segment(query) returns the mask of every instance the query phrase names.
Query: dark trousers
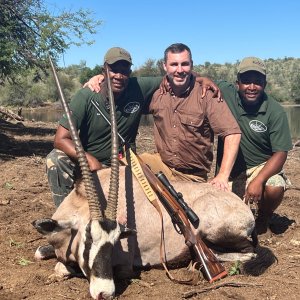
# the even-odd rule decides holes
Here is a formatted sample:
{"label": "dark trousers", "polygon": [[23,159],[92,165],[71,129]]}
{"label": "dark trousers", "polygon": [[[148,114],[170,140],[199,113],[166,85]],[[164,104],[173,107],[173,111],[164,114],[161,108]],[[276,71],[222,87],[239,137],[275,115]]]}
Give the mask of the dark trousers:
{"label": "dark trousers", "polygon": [[63,152],[54,148],[48,155],[46,159],[46,170],[48,178],[48,181],[53,200],[57,208],[59,206],[66,196],[70,193],[74,186],[75,179],[79,176],[78,166]]}

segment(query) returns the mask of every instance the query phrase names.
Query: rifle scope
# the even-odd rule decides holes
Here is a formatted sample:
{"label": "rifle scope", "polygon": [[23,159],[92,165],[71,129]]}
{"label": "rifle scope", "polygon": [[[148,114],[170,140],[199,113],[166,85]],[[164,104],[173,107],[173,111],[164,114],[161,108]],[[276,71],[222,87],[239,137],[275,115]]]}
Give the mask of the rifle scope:
{"label": "rifle scope", "polygon": [[167,178],[164,173],[160,171],[156,175],[157,177],[161,182],[168,190],[185,212],[188,218],[195,228],[198,225],[199,219],[197,215],[187,204],[184,200],[183,197],[182,193],[176,191]]}

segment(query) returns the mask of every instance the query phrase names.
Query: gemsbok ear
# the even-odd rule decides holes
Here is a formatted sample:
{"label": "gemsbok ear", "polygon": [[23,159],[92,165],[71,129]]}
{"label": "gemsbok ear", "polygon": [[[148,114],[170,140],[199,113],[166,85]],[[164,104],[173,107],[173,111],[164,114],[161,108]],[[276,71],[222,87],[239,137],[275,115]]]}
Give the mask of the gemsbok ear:
{"label": "gemsbok ear", "polygon": [[44,235],[51,233],[58,230],[56,230],[59,226],[57,221],[49,218],[45,218],[47,219],[41,219],[33,221],[32,224],[38,232]]}
{"label": "gemsbok ear", "polygon": [[33,221],[32,224],[38,232],[44,235],[46,235],[54,232],[58,232],[65,229],[70,228],[75,225],[72,222],[68,221],[59,222],[50,218],[44,218],[46,219],[41,219]]}

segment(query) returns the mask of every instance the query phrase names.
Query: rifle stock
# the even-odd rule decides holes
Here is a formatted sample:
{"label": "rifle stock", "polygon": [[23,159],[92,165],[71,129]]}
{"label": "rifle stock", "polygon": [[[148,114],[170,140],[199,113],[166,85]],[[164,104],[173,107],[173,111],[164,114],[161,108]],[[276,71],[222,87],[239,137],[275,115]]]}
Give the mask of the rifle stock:
{"label": "rifle stock", "polygon": [[224,267],[218,260],[211,250],[207,247],[203,240],[198,237],[196,237],[196,244],[192,245],[195,252],[199,258],[203,266],[206,277],[210,284],[217,280],[227,276],[228,274]]}
{"label": "rifle stock", "polygon": [[184,236],[186,245],[191,248],[192,248],[195,254],[199,261],[202,265],[204,275],[209,282],[211,283],[226,276],[227,276],[227,272],[222,264],[218,260],[214,254],[206,245],[200,237],[195,235],[192,230],[186,214],[181,206],[177,202],[166,187],[164,186],[151,170],[142,160],[142,159],[138,157],[140,164],[145,175],[154,191],[160,196],[159,198],[161,202],[166,209],[170,216],[174,225],[177,225],[181,232]]}

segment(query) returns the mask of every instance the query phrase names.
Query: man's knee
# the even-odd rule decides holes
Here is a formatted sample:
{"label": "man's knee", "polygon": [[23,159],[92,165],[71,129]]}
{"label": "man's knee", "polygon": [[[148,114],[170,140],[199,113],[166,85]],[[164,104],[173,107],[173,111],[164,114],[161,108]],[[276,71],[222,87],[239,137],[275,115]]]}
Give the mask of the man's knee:
{"label": "man's knee", "polygon": [[271,186],[267,185],[265,186],[264,197],[267,201],[269,199],[272,201],[281,202],[283,198],[284,194],[285,188],[281,186]]}
{"label": "man's knee", "polygon": [[59,150],[55,149],[54,148],[48,155],[46,159],[46,169],[48,177],[48,178],[52,176],[60,177],[66,181],[74,181],[74,179],[76,167],[75,163],[63,152]]}
{"label": "man's knee", "polygon": [[69,193],[73,189],[75,177],[75,172],[76,166],[66,154],[60,150],[54,149],[48,155],[46,159],[46,168],[49,186],[52,194],[52,197],[54,201],[57,207],[62,201]]}
{"label": "man's knee", "polygon": [[278,173],[280,174],[276,174],[269,178],[266,183],[266,187],[274,187],[276,189],[277,187],[280,191],[282,188],[284,192],[285,191],[287,186],[287,177],[282,173]]}
{"label": "man's knee", "polygon": [[268,179],[265,186],[264,196],[266,199],[270,199],[272,201],[279,203],[282,201],[287,184],[285,178],[281,175],[283,174],[276,174]]}
{"label": "man's knee", "polygon": [[46,160],[46,168],[48,169],[57,168],[65,170],[65,171],[72,170],[75,168],[75,165],[69,157],[62,151],[55,149],[54,149],[47,155]]}

